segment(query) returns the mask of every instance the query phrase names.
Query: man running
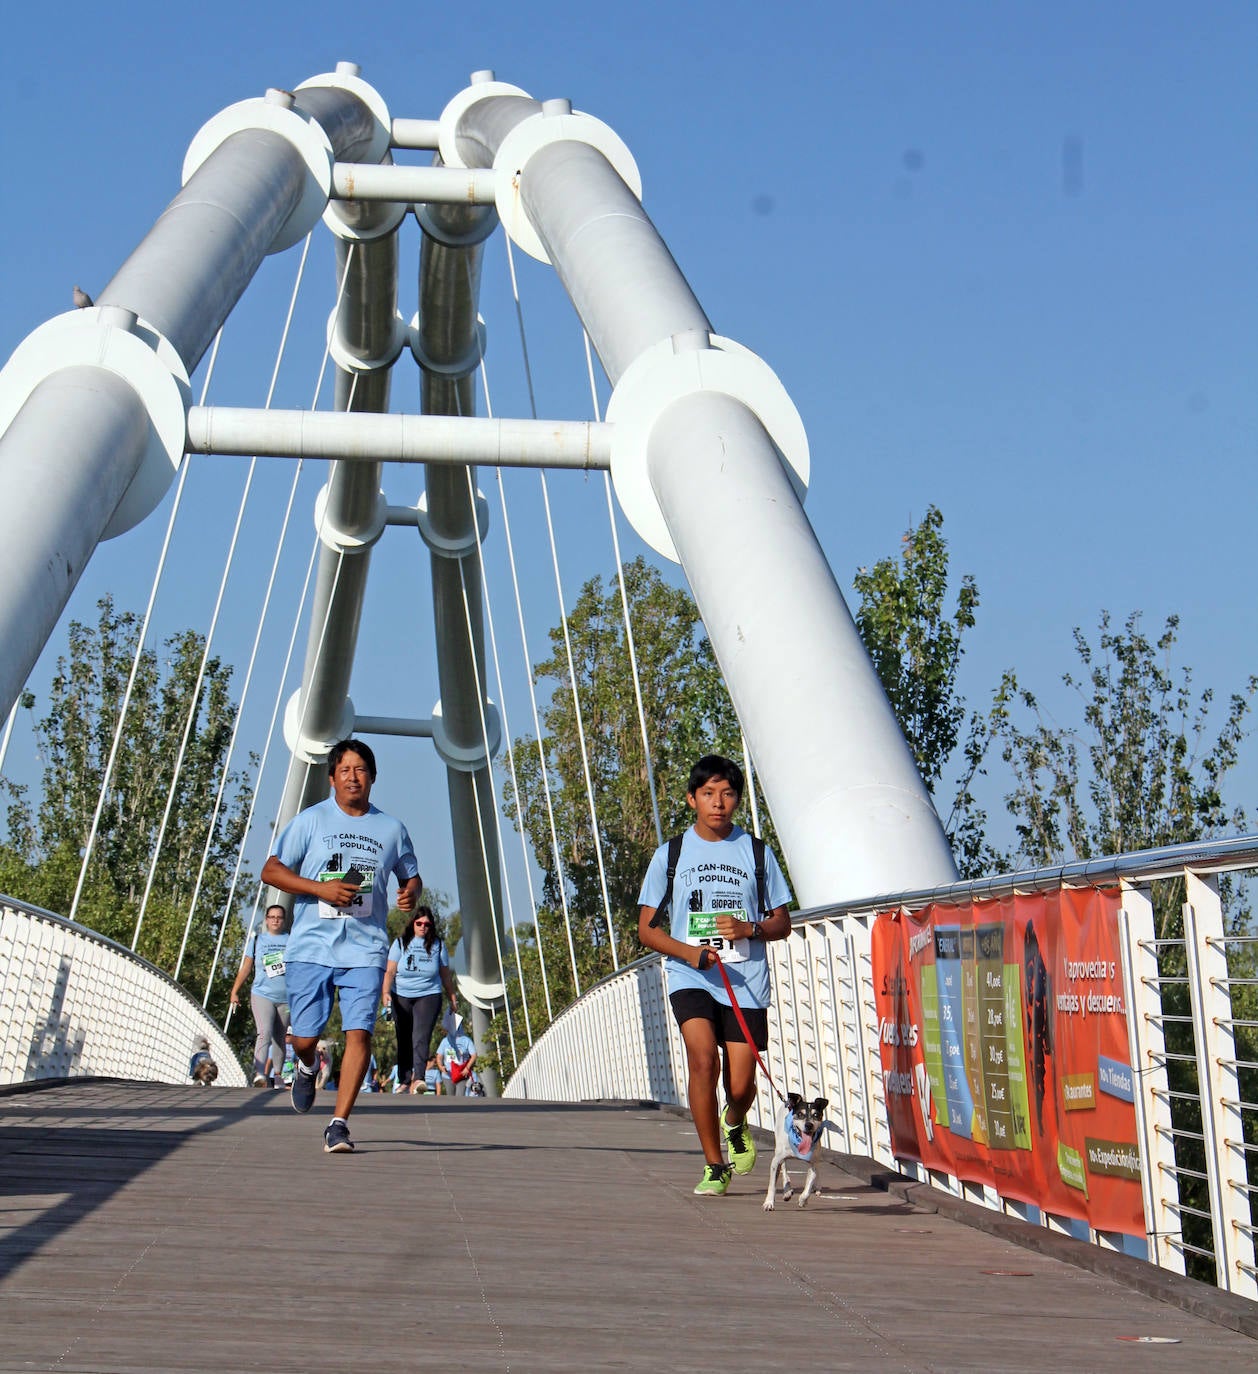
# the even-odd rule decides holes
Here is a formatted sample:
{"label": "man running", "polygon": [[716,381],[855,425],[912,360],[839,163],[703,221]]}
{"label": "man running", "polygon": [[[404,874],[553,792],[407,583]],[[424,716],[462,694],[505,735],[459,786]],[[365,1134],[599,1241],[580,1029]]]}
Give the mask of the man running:
{"label": "man running", "polygon": [[333,746],[327,763],[333,796],[300,812],[281,833],[262,871],[262,881],[296,897],[286,955],[286,980],[297,1065],[290,1093],[294,1111],[309,1112],[315,1098],[317,1046],[331,1013],[334,993],[339,993],[345,1040],[334,1115],[324,1132],[325,1153],[353,1152],[347,1121],[368,1068],[388,949],[387,921],[389,877],[396,876],[399,885],[397,905],[404,913],[412,910],[422,889],[415,853],[404,824],[369,803],[377,767],[370,747],[350,738]]}

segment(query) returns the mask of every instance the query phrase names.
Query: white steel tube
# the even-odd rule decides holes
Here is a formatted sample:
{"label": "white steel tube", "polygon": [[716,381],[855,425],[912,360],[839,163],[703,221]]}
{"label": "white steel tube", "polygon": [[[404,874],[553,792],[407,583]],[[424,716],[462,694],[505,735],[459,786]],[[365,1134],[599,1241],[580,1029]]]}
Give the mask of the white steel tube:
{"label": "white steel tube", "polygon": [[141,464],[148,444],[149,424],[145,403],[123,378],[104,368],[82,365],[57,371],[37,385],[0,438],[0,546],[6,550],[5,572],[0,591],[0,712],[7,713],[15,702],[98,542]]}
{"label": "white steel tube", "polygon": [[907,889],[954,870],[950,850],[906,744],[813,531],[788,481],[781,459],[759,420],[740,401],[703,391],[672,404],[658,420],[648,447],[648,470],[752,750],[785,847],[801,906],[885,889],[897,879]]}
{"label": "white steel tube", "polygon": [[440,124],[438,120],[406,118],[392,118],[391,123],[391,147],[415,150],[436,150],[439,145]]}
{"label": "white steel tube", "polygon": [[604,470],[610,467],[611,426],[607,423],[392,414],[265,410],[254,408],[192,406],[187,417],[187,451],[208,454],[330,459],[357,462],[396,462]]}
{"label": "white steel tube", "polygon": [[[648,443],[647,471],[740,715],[803,905],[866,892],[953,881],[957,873],[945,835],[842,597],[766,430],[749,409],[728,397],[707,391],[674,404],[656,423]],[[712,330],[701,306],[636,197],[601,151],[587,143],[563,136],[528,156],[519,174],[521,202],[614,384],[645,350],[670,337],[705,338]],[[492,95],[465,108],[457,125],[457,148],[465,163],[490,166],[507,135],[542,109],[530,99]]]}
{"label": "white steel tube", "polygon": [[336,163],[333,170],[332,198],[338,200],[402,203],[440,203],[494,205],[496,176],[492,169],[464,169],[435,166],[422,167],[386,164]]}

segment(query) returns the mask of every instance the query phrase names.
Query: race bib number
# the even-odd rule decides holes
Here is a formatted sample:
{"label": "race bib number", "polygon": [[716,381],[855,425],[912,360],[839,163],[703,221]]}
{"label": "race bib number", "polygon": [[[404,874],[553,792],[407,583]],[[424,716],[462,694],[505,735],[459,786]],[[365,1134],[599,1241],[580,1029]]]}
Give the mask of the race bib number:
{"label": "race bib number", "polygon": [[[358,892],[346,907],[338,907],[322,901],[318,902],[318,914],[322,919],[341,919],[364,916],[364,897],[371,893],[374,883],[374,868],[365,868],[361,865],[357,865],[359,871],[364,875],[359,887]],[[320,872],[318,879],[320,882],[343,879],[348,869],[338,871],[332,870]]]}
{"label": "race bib number", "polygon": [[687,943],[713,948],[725,963],[736,963],[746,961],[750,956],[750,943],[748,939],[730,940],[718,935],[716,928],[717,912],[690,912],[688,916],[688,928]]}
{"label": "race bib number", "polygon": [[281,951],[273,951],[262,956],[261,962],[265,976],[269,979],[283,977],[285,973],[285,954]]}

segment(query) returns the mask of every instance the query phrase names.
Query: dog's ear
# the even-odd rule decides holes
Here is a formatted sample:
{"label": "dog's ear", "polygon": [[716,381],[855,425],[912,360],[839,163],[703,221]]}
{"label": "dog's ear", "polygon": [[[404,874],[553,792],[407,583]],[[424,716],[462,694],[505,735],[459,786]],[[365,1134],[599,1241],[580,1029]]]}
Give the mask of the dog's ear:
{"label": "dog's ear", "polygon": [[828,1107],[829,1099],[819,1097],[813,1101],[812,1108],[814,1116],[824,1116]]}
{"label": "dog's ear", "polygon": [[787,1094],[787,1104],[789,1109],[792,1113],[796,1113],[800,1111],[804,1108],[804,1100],[800,1094],[792,1092]]}

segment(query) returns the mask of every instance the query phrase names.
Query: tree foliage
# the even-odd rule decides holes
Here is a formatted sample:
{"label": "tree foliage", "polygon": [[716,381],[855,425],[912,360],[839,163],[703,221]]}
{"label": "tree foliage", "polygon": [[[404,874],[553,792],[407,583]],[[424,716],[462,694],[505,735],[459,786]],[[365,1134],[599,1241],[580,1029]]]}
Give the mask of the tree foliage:
{"label": "tree foliage", "polygon": [[[143,649],[75,919],[130,947],[150,869],[154,879],[136,952],[171,972],[175,966],[208,840],[205,869],[184,956],[182,976],[199,999],[205,986],[247,816],[251,788],[239,774],[229,778],[219,813],[211,822],[237,710],[229,695],[230,668],[212,656],[194,698],[204,645],[202,637],[188,629],[166,640],[161,657],[152,649]],[[102,598],[96,625],[70,623],[68,654],[59,659],[46,710],[36,729],[43,769],[39,800],[32,805],[24,787],[9,786],[8,837],[0,849],[0,887],[14,897],[66,914],[70,910],[139,638],[137,618]],[[192,725],[177,778],[173,772],[191,711]],[[159,852],[154,853],[169,796],[171,808]],[[225,1003],[225,986],[216,990]]]}
{"label": "tree foliage", "polygon": [[[518,800],[524,830],[544,880],[533,923],[521,922],[516,931],[533,1034],[548,1024],[546,990],[554,1014],[613,967],[608,930],[608,906],[620,964],[637,957],[637,895],[649,860],[659,842],[653,818],[651,777],[664,839],[691,823],[684,790],[691,764],[704,753],[717,752],[742,759],[741,731],[695,605],[687,591],[667,584],[656,569],[639,557],[623,567],[652,767],[648,772],[618,580],[595,577],[584,583],[567,618],[573,668],[571,672],[562,624],[549,630],[551,654],[534,666],[534,683],[549,697],[540,715],[542,744],[530,735],[513,741],[516,786],[506,777],[504,811],[516,825]],[[517,1042],[523,1047],[523,1005],[514,949],[504,950]],[[500,1015],[493,1030],[506,1046],[506,1018]],[[572,685],[574,674],[583,730],[579,729]],[[589,791],[593,791],[597,821],[591,817]],[[591,784],[587,790],[582,734]],[[765,838],[777,842],[765,817]],[[746,799],[740,820],[750,826]],[[508,1056],[501,1065],[504,1075],[513,1067]]]}
{"label": "tree foliage", "polygon": [[992,712],[993,728],[1014,782],[1006,802],[1016,822],[1020,859],[1036,867],[1204,839],[1244,826],[1244,808],[1229,808],[1223,798],[1224,780],[1236,763],[1258,677],[1252,676],[1228,698],[1221,722],[1217,722],[1213,688],[1194,693],[1191,668],[1173,664],[1179,621],[1170,615],[1155,642],[1143,632],[1140,612],[1132,613],[1118,630],[1107,612],[1101,614],[1096,645],[1077,627],[1073,643],[1083,671],[1063,674],[1063,682],[1076,696],[1081,710],[1082,728],[1052,723],[1035,694],[1021,685],[1012,669],[1004,674]]}
{"label": "tree foliage", "polygon": [[966,703],[956,687],[966,633],[975,623],[980,591],[970,573],[962,576],[953,607],[948,609],[949,559],[941,512],[931,504],[920,522],[904,534],[899,557],[884,557],[871,568],[859,568],[853,583],[859,599],[855,623],[925,782],[932,794],[944,779],[961,743],[959,775],[945,825],[961,876],[974,877],[1002,866],[1003,859],[986,842],[986,813],[977,805],[971,789],[982,769],[990,737],[987,722],[979,712],[967,714]]}

